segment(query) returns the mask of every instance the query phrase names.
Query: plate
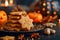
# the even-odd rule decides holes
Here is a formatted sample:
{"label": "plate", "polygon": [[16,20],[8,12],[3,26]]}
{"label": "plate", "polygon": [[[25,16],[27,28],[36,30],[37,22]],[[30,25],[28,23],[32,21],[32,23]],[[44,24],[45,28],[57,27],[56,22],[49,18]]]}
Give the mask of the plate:
{"label": "plate", "polygon": [[[40,25],[37,25],[32,29],[29,31],[15,31],[5,30],[7,29],[4,30],[0,30],[0,32],[12,33],[31,33],[40,31],[44,29],[45,27],[43,25],[39,24]],[[4,25],[7,27],[9,26]]]}

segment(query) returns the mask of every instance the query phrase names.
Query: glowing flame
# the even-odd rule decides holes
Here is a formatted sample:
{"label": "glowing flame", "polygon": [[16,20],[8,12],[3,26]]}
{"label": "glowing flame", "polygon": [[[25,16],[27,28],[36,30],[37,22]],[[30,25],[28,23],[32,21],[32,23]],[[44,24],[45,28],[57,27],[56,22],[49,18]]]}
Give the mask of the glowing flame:
{"label": "glowing flame", "polygon": [[8,0],[5,0],[5,6],[8,6]]}

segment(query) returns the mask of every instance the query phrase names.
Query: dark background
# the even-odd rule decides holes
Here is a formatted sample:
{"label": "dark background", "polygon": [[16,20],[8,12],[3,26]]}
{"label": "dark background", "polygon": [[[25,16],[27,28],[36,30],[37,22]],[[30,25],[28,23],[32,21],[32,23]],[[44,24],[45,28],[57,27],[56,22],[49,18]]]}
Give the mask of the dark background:
{"label": "dark background", "polygon": [[[35,0],[16,0],[17,1],[17,4],[26,5],[29,6],[32,2],[35,2]],[[53,1],[57,1],[60,2],[60,0],[53,0]],[[49,0],[46,0],[49,1]],[[52,1],[52,0],[51,0]]]}
{"label": "dark background", "polygon": [[[30,5],[34,2],[36,2],[36,0],[16,0],[16,3],[19,5],[23,5],[29,7],[30,7]],[[59,7],[60,5],[60,0],[47,0],[47,2],[50,1],[57,1],[59,3]],[[58,7],[59,11],[57,14],[60,18],[60,7],[59,8]],[[44,1],[45,0],[43,0],[43,1]],[[57,6],[57,5],[56,4],[56,6]]]}

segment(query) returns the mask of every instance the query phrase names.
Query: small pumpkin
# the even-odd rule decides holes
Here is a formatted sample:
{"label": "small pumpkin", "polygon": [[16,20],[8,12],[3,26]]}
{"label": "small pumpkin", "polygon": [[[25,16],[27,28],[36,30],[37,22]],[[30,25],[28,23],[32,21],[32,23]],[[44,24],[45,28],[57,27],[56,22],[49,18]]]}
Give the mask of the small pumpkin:
{"label": "small pumpkin", "polygon": [[33,12],[29,12],[28,15],[31,19],[35,19],[36,15],[37,16],[35,11],[35,13]]}
{"label": "small pumpkin", "polygon": [[7,15],[5,11],[0,11],[0,25],[2,25],[7,22]]}
{"label": "small pumpkin", "polygon": [[32,20],[33,18],[33,22],[37,23],[42,21],[43,18],[41,14],[39,13],[33,12],[29,12],[28,15]]}

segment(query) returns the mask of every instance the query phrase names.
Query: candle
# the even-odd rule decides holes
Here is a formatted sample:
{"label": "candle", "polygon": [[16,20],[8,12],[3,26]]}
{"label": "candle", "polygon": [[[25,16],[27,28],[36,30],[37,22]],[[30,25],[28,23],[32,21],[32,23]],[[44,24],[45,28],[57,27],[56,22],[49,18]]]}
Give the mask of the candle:
{"label": "candle", "polygon": [[58,21],[58,28],[60,28],[60,18]]}
{"label": "candle", "polygon": [[8,0],[5,0],[5,6],[8,6]]}
{"label": "candle", "polygon": [[10,0],[10,4],[13,4],[13,0]]}

